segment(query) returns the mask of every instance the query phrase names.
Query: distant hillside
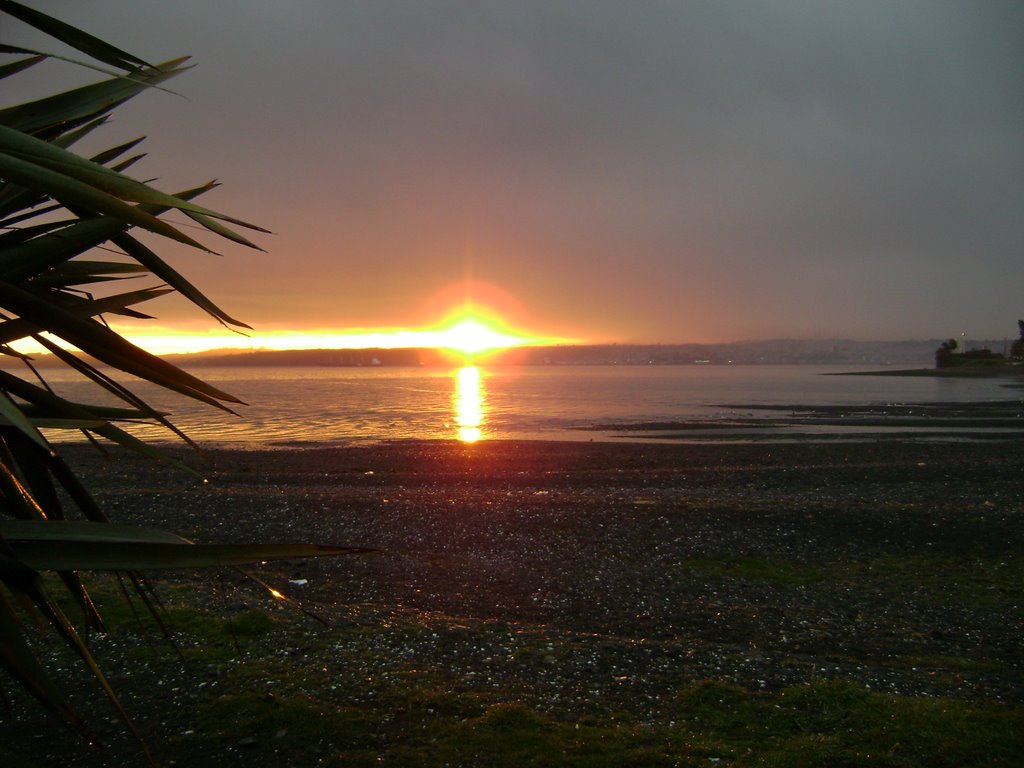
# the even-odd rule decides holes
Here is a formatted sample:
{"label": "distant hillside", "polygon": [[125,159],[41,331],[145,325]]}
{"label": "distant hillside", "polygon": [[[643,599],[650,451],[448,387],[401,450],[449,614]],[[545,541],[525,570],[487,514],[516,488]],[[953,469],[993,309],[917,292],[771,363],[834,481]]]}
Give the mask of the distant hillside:
{"label": "distant hillside", "polygon": [[[706,345],[698,344],[619,344],[522,347],[473,356],[477,362],[489,365],[653,365],[730,364],[797,364],[895,366],[911,368],[933,368],[940,340],[860,341],[838,339],[818,340],[777,339]],[[429,348],[401,349],[332,349],[272,351],[223,350],[198,354],[164,356],[169,362],[190,368],[217,366],[404,367],[457,365],[463,358],[455,353]],[[988,340],[967,343],[970,349],[985,347],[1001,354],[1009,342]],[[33,362],[42,367],[60,364],[49,355],[38,355]],[[0,355],[0,363],[6,367],[20,365],[16,359]]]}
{"label": "distant hillside", "polygon": [[[589,365],[612,364],[624,365],[739,364],[787,364],[894,365],[932,367],[940,340],[877,341],[827,340],[791,340],[782,339],[710,345],[689,344],[639,345],[625,344],[556,346],[515,348],[476,357],[478,361],[494,365]],[[170,356],[172,362],[189,366],[378,366],[395,367],[451,365],[461,359],[452,353],[433,349],[320,349],[284,351],[242,351]],[[987,346],[996,351],[1002,351],[1003,341],[971,341],[971,346]]]}

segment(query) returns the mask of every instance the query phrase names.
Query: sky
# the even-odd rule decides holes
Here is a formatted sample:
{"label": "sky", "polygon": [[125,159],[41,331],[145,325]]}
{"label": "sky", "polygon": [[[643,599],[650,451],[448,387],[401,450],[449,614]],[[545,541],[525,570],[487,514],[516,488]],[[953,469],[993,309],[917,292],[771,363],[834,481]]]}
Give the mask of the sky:
{"label": "sky", "polygon": [[[223,186],[203,199],[206,205],[265,226],[275,234],[256,238],[266,254],[204,239],[222,255],[211,256],[162,242],[158,250],[230,313],[267,335],[425,328],[437,324],[467,298],[490,307],[516,333],[588,342],[705,343],[771,338],[891,339],[1016,336],[1024,305],[1020,279],[1024,236],[1024,4],[1016,0],[724,0],[703,2],[290,0],[36,1],[31,4],[154,62],[191,54],[197,67],[168,84],[178,93],[148,92],[116,112],[97,149],[144,134],[149,155],[136,172],[169,192],[217,177]],[[180,300],[162,297],[151,305],[153,332],[205,332],[217,325]],[[97,79],[67,64],[49,63],[37,79],[61,87]],[[60,49],[4,17],[0,40]],[[17,85],[2,100],[18,100]]]}

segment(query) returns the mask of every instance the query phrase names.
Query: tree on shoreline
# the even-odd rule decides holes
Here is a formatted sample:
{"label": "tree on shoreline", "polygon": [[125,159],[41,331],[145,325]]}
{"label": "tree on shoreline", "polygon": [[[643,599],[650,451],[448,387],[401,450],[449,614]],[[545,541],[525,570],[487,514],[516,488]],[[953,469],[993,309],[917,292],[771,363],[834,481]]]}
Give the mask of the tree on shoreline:
{"label": "tree on shoreline", "polygon": [[[22,364],[20,371],[0,368],[0,666],[49,710],[92,743],[94,736],[38,659],[26,637],[25,626],[43,620],[79,655],[131,728],[129,721],[78,630],[78,623],[102,631],[102,621],[78,572],[90,570],[125,572],[139,585],[137,572],[150,568],[192,567],[366,551],[356,548],[303,545],[201,546],[166,532],[112,523],[41,430],[79,430],[91,443],[105,440],[161,460],[173,461],[119,425],[144,422],[161,425],[190,445],[194,445],[172,422],[117,379],[124,373],[230,413],[240,400],[130,343],[104,321],[107,314],[147,320],[138,304],[175,291],[229,328],[248,328],[216,305],[145,243],[144,238],[169,240],[212,253],[209,248],[163,217],[176,211],[214,237],[258,249],[234,227],[261,232],[265,229],[196,204],[194,200],[217,185],[214,181],[170,195],[125,174],[143,155],[134,154],[139,138],[85,158],[71,150],[104,125],[113,110],[138,94],[155,89],[187,69],[185,57],[156,65],[12,0],[0,0],[0,12],[31,26],[88,58],[88,63],[11,44],[0,45],[0,52],[16,58],[0,67],[0,81],[48,61],[60,60],[102,71],[107,80],[0,109],[0,353]],[[73,401],[59,395],[33,365],[31,357],[11,345],[29,339],[119,405],[98,405]],[[73,622],[58,605],[41,573],[55,571],[84,616]],[[158,285],[122,290],[122,280],[152,275]]]}
{"label": "tree on shoreline", "polygon": [[1012,344],[1010,350],[1010,357],[1012,360],[1019,361],[1024,360],[1024,320],[1018,320],[1019,337]]}
{"label": "tree on shoreline", "polygon": [[952,363],[954,354],[959,345],[955,338],[951,338],[941,343],[935,354],[935,360],[936,368],[940,368],[949,367]]}

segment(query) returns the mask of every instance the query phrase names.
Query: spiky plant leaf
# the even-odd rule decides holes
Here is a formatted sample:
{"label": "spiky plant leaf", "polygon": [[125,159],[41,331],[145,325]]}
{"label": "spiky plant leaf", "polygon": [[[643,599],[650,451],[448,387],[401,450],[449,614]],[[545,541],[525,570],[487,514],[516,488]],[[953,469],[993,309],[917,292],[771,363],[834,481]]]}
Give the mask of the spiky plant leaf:
{"label": "spiky plant leaf", "polygon": [[136,346],[105,326],[89,318],[82,318],[42,296],[0,280],[0,306],[5,306],[25,320],[35,325],[38,331],[47,331],[99,360],[121,370],[226,411],[234,413],[223,402],[242,403],[239,399],[210,385]]}
{"label": "spiky plant leaf", "polygon": [[187,213],[198,215],[200,223],[207,218],[222,219],[253,230],[268,233],[264,228],[169,195],[97,163],[88,160],[63,149],[55,143],[43,141],[0,124],[0,152],[29,162],[41,168],[46,168],[82,182],[122,200],[179,209]]}
{"label": "spiky plant leaf", "polygon": [[166,531],[123,524],[65,520],[49,521],[0,520],[0,534],[7,552],[0,551],[0,577],[11,567],[21,564],[36,570],[99,570],[130,571],[236,565],[309,557],[340,556],[374,551],[367,548],[356,547],[300,544],[244,544],[230,545],[196,544]]}
{"label": "spiky plant leaf", "polygon": [[149,214],[139,207],[126,203],[117,197],[74,177],[31,161],[0,151],[0,177],[26,189],[51,195],[65,205],[73,205],[113,217],[129,225],[137,226],[187,245],[209,252],[208,248],[165,222]]}
{"label": "spiky plant leaf", "polygon": [[17,681],[39,701],[57,719],[70,727],[89,743],[96,743],[95,736],[75,710],[68,705],[60,689],[53,681],[39,661],[26,641],[15,613],[8,600],[4,598],[0,602],[0,664],[11,677]]}
{"label": "spiky plant leaf", "polygon": [[[101,438],[198,474],[117,426],[118,421],[161,424],[192,444],[168,419],[115,379],[120,371],[229,412],[239,400],[130,343],[104,322],[107,313],[147,318],[136,306],[172,289],[228,327],[249,328],[216,305],[133,232],[137,228],[205,252],[210,249],[161,217],[171,210],[183,212],[214,238],[260,248],[227,225],[266,233],[261,227],[196,204],[191,200],[216,186],[214,181],[173,195],[125,173],[143,154],[129,155],[142,139],[124,142],[86,159],[70,150],[106,124],[113,109],[191,68],[183,57],[155,66],[71,26],[11,0],[0,0],[0,12],[29,24],[123,75],[85,61],[81,64],[114,76],[97,83],[0,109],[0,353],[19,359],[33,376],[29,380],[0,367],[0,663],[56,715],[87,738],[92,738],[79,717],[69,709],[26,643],[8,595],[21,597],[32,615],[42,615],[91,670],[130,728],[130,722],[75,628],[45,590],[38,571],[55,570],[90,622],[99,627],[99,618],[76,571],[92,569],[129,570],[128,578],[148,606],[153,605],[150,589],[134,572],[142,569],[232,564],[279,558],[338,555],[366,551],[360,548],[301,545],[197,545],[166,532],[110,524],[79,478],[51,448],[41,429],[79,429],[91,442]],[[52,390],[26,355],[9,346],[29,338],[66,366],[124,404],[116,407],[69,401]],[[27,56],[0,68],[0,78],[10,77],[49,58],[73,60],[2,42],[0,52]],[[149,273],[169,286],[118,292],[109,282]],[[64,520],[63,499],[70,499],[85,520]],[[91,255],[97,247],[116,252],[110,259]]]}
{"label": "spiky plant leaf", "polygon": [[[58,346],[42,336],[34,336],[33,339],[57,358],[79,373],[122,401],[127,403],[142,413],[147,414],[147,418],[157,422],[173,433],[191,447],[198,448],[187,435],[171,423],[166,414],[151,407],[140,397],[86,361],[80,360],[72,353]],[[91,407],[90,412],[97,413],[97,408]]]}
{"label": "spiky plant leaf", "polygon": [[149,66],[145,61],[75,27],[12,0],[0,0],[0,10],[32,26],[50,36],[103,63],[129,71]]}
{"label": "spiky plant leaf", "polygon": [[224,325],[252,329],[249,325],[230,316],[175,270],[150,249],[128,233],[113,236],[112,241],[143,266]]}
{"label": "spiky plant leaf", "polygon": [[42,448],[49,452],[50,448],[45,439],[39,431],[37,425],[33,424],[22,408],[17,405],[6,392],[0,391],[0,420],[17,429]]}
{"label": "spiky plant leaf", "polygon": [[130,79],[119,77],[50,96],[31,102],[0,109],[0,124],[40,138],[50,139],[89,121],[101,117],[145,90],[188,70],[182,63],[187,59],[178,59],[136,75]]}
{"label": "spiky plant leaf", "polygon": [[16,74],[45,60],[47,58],[42,55],[34,55],[12,62],[0,66],[0,80]]}

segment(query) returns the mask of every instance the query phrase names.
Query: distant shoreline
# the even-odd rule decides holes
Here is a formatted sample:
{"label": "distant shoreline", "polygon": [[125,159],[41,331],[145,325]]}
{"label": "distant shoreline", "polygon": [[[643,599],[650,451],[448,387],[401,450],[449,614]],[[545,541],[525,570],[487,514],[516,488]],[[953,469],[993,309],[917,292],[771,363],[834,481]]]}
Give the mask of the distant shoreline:
{"label": "distant shoreline", "polygon": [[1001,365],[999,366],[968,366],[948,368],[929,368],[861,371],[841,371],[822,374],[829,376],[876,376],[909,377],[956,378],[997,378],[1024,379],[1024,366],[1018,365]]}
{"label": "distant shoreline", "polygon": [[[622,366],[673,365],[816,365],[891,368],[929,366],[940,340],[858,341],[843,339],[770,339],[713,344],[589,344],[515,347],[473,355],[472,359],[485,366],[508,365],[618,365]],[[221,350],[192,354],[170,354],[162,356],[169,362],[187,368],[213,366],[290,366],[394,367],[450,365],[466,359],[463,355],[444,350],[424,348],[362,349],[266,350]],[[36,355],[33,363],[43,367],[60,364],[49,355]],[[1002,342],[982,342],[993,348],[999,348]]]}
{"label": "distant shoreline", "polygon": [[[708,439],[756,442],[769,441],[811,442],[853,440],[943,440],[947,441],[1020,440],[1024,433],[1020,398],[990,402],[950,402],[849,405],[753,404],[719,404],[719,407],[743,414],[726,420],[687,420],[594,425],[589,429],[612,431],[624,437],[681,440]],[[754,416],[758,412],[767,412],[770,416]]]}
{"label": "distant shoreline", "polygon": [[[931,376],[935,352],[941,342],[937,339],[859,341],[839,338],[822,339],[772,339],[714,343],[606,343],[511,347],[467,356],[453,351],[433,348],[402,348],[257,350],[223,349],[197,353],[161,355],[168,362],[187,369],[209,367],[419,367],[460,365],[469,359],[482,366],[555,366],[576,365],[659,366],[813,365],[877,369],[879,375]],[[33,363],[39,367],[63,366],[50,354],[33,355]],[[973,345],[1008,351],[1007,341],[972,339]],[[16,365],[19,361],[11,359],[9,364]]]}

